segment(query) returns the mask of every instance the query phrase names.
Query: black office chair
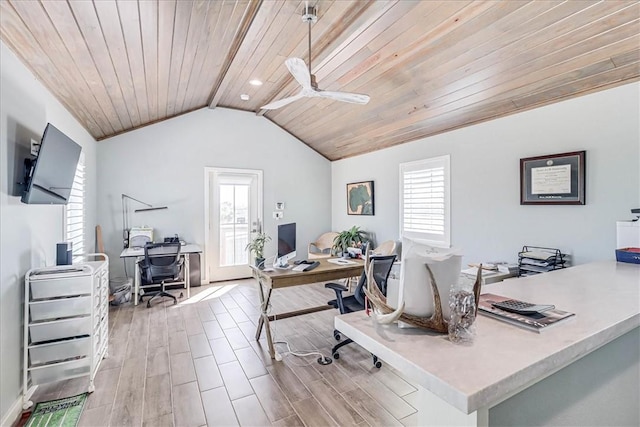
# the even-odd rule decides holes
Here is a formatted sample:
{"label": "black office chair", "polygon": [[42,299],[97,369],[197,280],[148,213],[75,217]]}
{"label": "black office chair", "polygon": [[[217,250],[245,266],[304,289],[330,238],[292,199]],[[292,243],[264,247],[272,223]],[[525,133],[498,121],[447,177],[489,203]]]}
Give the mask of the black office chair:
{"label": "black office chair", "polygon": [[[151,301],[157,298],[168,297],[173,299],[175,305],[178,299],[173,295],[167,292],[165,288],[165,282],[176,281],[179,277],[183,261],[180,255],[180,242],[165,242],[163,243],[147,243],[144,248],[145,259],[139,264],[141,271],[141,281],[142,285],[157,285],[161,288],[156,291],[146,292],[140,296],[140,302],[143,302],[143,296],[152,296],[147,302],[147,307],[151,307]],[[184,295],[180,293],[180,299]]]}
{"label": "black office chair", "polygon": [[[328,302],[328,304],[340,310],[341,315],[342,314],[363,310],[365,306],[365,298],[364,289],[367,279],[364,271],[359,280],[353,295],[344,297],[342,293],[348,290],[346,286],[336,283],[329,283],[325,284],[325,288],[333,289],[336,293],[336,299]],[[387,256],[371,256],[370,261],[373,265],[373,275],[382,293],[386,295],[388,277],[396,257],[394,254]],[[333,347],[332,352],[333,359],[339,359],[338,349],[354,341],[348,338]],[[375,355],[372,354],[373,363],[376,368],[380,368],[382,364]],[[334,338],[339,341],[341,337],[340,331],[334,330]]]}

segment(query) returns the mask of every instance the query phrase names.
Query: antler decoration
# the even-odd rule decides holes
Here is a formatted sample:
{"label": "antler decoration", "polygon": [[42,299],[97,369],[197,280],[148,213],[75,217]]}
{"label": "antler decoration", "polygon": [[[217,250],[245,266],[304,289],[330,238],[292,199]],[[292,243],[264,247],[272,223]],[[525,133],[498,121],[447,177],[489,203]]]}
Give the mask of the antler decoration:
{"label": "antler decoration", "polygon": [[[367,274],[367,285],[364,289],[365,294],[368,298],[374,310],[378,323],[387,324],[399,320],[414,326],[435,331],[441,333],[448,333],[448,324],[442,313],[442,309],[441,300],[435,278],[429,266],[425,264],[431,280],[431,285],[433,292],[435,311],[431,317],[425,317],[408,314],[403,312],[405,306],[404,301],[398,309],[394,309],[387,304],[386,298],[380,290],[375,280],[373,272],[373,264],[367,262],[365,266]],[[477,314],[477,303],[480,294],[482,277],[482,266],[480,265],[473,288],[476,305],[474,313],[474,318]]]}

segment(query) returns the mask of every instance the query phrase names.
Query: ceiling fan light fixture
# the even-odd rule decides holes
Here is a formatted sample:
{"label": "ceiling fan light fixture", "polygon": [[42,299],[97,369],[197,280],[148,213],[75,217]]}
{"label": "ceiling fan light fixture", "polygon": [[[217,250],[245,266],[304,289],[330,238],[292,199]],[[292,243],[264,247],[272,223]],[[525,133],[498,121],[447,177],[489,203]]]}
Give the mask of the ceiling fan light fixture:
{"label": "ceiling fan light fixture", "polygon": [[302,21],[306,23],[308,22],[315,23],[317,20],[317,10],[315,6],[309,6],[307,1],[307,3],[304,8],[302,14]]}
{"label": "ceiling fan light fixture", "polygon": [[317,18],[317,11],[315,6],[309,6],[307,1],[302,12],[302,21],[308,24],[308,38],[309,60],[307,65],[304,60],[299,58],[293,57],[286,59],[285,64],[290,73],[300,86],[300,91],[296,94],[292,96],[271,102],[261,107],[261,109],[268,110],[273,110],[281,108],[293,102],[303,98],[313,98],[317,97],[331,100],[363,105],[368,103],[370,99],[369,95],[355,93],[327,91],[318,88],[315,76],[311,71],[311,24],[316,22]]}

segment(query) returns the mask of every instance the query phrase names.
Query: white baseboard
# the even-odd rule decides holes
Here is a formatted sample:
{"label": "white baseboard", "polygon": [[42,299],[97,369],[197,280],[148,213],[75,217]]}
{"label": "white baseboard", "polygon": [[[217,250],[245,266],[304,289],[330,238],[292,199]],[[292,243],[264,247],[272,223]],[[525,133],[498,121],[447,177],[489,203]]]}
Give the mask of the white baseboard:
{"label": "white baseboard", "polygon": [[5,427],[10,427],[14,424],[21,414],[22,412],[23,399],[21,395],[11,406],[0,422],[0,426]]}

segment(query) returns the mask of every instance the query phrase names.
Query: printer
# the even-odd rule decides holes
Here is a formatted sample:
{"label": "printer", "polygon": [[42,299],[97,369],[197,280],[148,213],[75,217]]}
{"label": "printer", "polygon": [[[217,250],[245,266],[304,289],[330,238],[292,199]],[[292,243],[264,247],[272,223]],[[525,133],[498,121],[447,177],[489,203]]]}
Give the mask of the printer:
{"label": "printer", "polygon": [[[633,247],[634,248],[640,248],[640,222],[637,217],[633,220],[623,221],[617,221],[617,234],[616,232],[617,240],[616,249]],[[640,208],[631,210],[632,214],[636,215],[640,217]]]}
{"label": "printer", "polygon": [[638,209],[632,209],[631,212],[639,217],[629,221],[617,221],[616,228],[616,260],[620,262],[626,262],[640,264],[640,208]]}
{"label": "printer", "polygon": [[149,227],[132,227],[129,232],[129,248],[140,248],[144,247],[146,243],[153,242],[153,228]]}

